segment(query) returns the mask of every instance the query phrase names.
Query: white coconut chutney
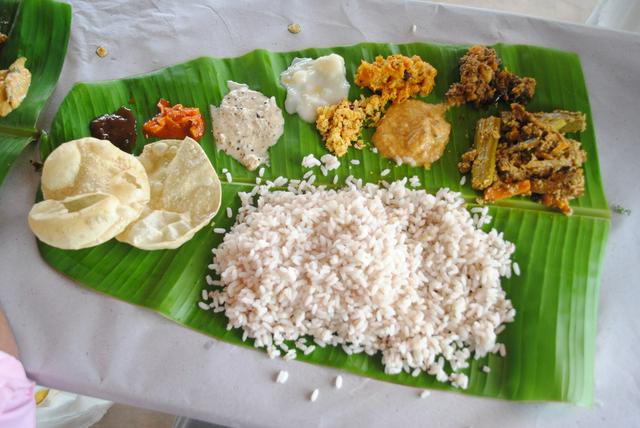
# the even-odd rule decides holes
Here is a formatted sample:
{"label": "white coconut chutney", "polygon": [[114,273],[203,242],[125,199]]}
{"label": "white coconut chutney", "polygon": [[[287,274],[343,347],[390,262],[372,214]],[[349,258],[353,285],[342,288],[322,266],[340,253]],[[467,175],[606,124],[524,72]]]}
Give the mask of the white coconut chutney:
{"label": "white coconut chutney", "polygon": [[220,107],[211,106],[211,115],[213,132],[217,147],[240,162],[249,170],[255,170],[261,163],[268,163],[268,149],[275,144],[284,131],[284,120],[281,110],[277,105],[274,97],[269,98],[259,92],[249,89],[247,85],[229,81],[227,85],[230,91],[223,99]]}

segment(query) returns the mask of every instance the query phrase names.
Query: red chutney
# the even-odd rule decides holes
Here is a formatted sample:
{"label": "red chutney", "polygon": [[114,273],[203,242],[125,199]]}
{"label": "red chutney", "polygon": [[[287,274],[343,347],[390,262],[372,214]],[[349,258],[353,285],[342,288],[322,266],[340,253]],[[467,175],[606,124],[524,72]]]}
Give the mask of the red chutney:
{"label": "red chutney", "polygon": [[199,108],[184,107],[183,105],[177,104],[172,107],[166,99],[160,99],[157,105],[160,111],[156,116],[152,118],[143,125],[143,131],[147,137],[154,137],[170,139],[182,139],[188,136],[199,142],[204,133],[204,122],[200,112]]}

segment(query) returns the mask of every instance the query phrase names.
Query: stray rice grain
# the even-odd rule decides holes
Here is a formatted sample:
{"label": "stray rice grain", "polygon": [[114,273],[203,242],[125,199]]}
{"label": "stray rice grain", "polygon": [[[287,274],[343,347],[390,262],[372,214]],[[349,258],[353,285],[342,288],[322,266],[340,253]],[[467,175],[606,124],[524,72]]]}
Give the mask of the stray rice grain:
{"label": "stray rice grain", "polygon": [[286,383],[286,380],[287,382],[289,376],[288,372],[284,370],[280,370],[278,373],[276,380],[277,383],[282,384]]}
{"label": "stray rice grain", "polygon": [[512,266],[513,272],[516,276],[520,276],[521,273],[519,265],[517,262],[513,262]]}
{"label": "stray rice grain", "polygon": [[343,384],[343,379],[341,375],[337,375],[339,376],[336,376],[334,383],[335,388],[340,390]]}

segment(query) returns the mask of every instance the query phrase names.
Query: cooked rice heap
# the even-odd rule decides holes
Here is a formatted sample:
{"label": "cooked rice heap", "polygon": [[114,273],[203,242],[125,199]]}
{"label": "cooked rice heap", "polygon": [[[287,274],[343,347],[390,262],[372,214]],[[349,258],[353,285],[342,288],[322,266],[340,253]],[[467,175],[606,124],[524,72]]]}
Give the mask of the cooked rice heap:
{"label": "cooked rice heap", "polygon": [[[341,346],[347,354],[363,352],[372,355],[380,350],[386,374],[409,372],[415,376],[424,371],[458,387],[467,388],[468,377],[459,371],[467,368],[472,354],[477,358],[497,352],[504,356],[504,345],[496,344],[496,335],[505,328],[502,324],[514,321],[515,311],[500,285],[500,277],[511,275],[511,256],[516,247],[494,229],[487,233],[477,228],[459,193],[442,188],[436,195],[405,188],[407,179],[384,185],[366,184],[349,177],[345,187],[339,190],[329,190],[296,180],[289,183],[288,191],[270,191],[268,186],[257,187],[250,193],[244,193],[236,224],[214,252],[213,268],[220,276],[221,288],[211,293],[215,313],[223,311],[229,320],[228,328],[243,328],[245,338],[255,339],[255,347],[265,347],[272,358],[284,353],[285,359],[295,358],[296,351],[283,342],[290,341],[307,354],[317,346]],[[310,337],[316,345],[306,345],[304,337]]]}

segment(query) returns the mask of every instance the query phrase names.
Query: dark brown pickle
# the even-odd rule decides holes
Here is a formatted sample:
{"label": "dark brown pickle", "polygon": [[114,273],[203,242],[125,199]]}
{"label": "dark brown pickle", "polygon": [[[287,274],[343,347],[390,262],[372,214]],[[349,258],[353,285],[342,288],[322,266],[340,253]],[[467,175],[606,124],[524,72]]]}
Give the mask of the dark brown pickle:
{"label": "dark brown pickle", "polygon": [[120,149],[128,153],[132,153],[135,146],[136,138],[136,120],[134,115],[131,110],[125,107],[121,107],[115,113],[102,115],[94,119],[90,122],[90,130],[93,137],[98,139],[107,140]]}

